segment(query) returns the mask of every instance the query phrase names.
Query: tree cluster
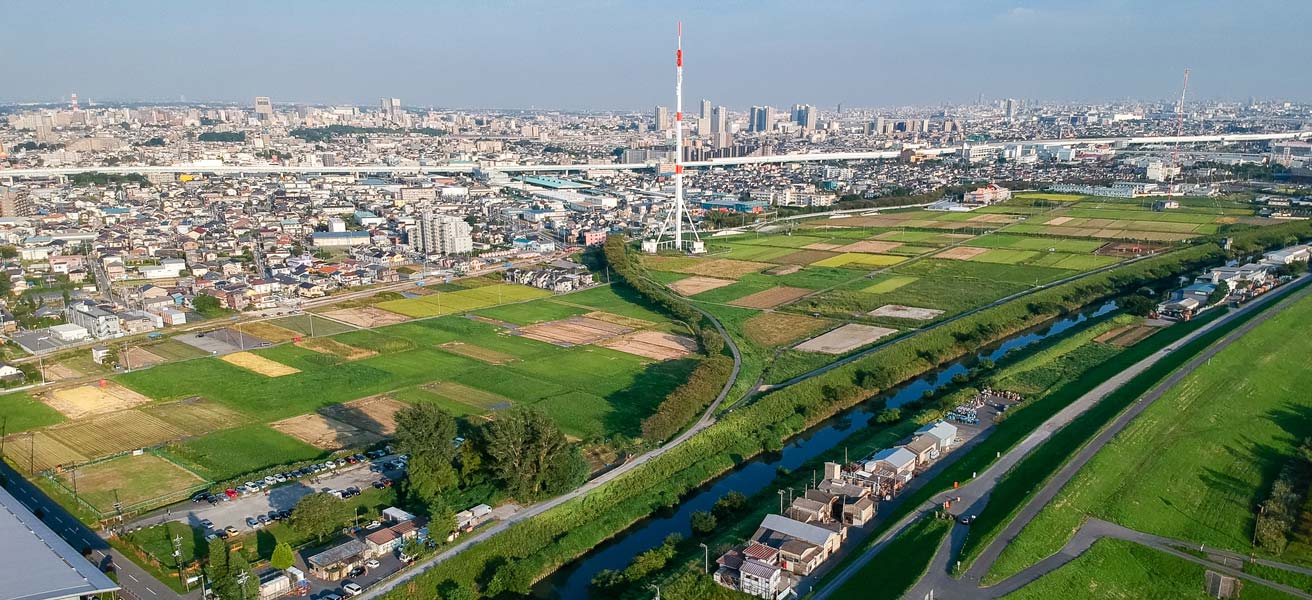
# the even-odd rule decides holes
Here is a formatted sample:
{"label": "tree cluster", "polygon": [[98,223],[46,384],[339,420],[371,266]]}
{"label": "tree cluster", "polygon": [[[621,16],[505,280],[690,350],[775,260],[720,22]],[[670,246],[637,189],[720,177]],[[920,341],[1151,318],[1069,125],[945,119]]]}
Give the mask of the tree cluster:
{"label": "tree cluster", "polygon": [[231,549],[225,540],[215,539],[210,541],[208,551],[208,564],[206,568],[206,576],[214,596],[219,600],[242,600],[259,598],[259,580],[245,556],[239,551]]}
{"label": "tree cluster", "polygon": [[1304,503],[1309,485],[1312,481],[1312,438],[1307,438],[1301,445],[1296,456],[1286,464],[1277,478],[1267,499],[1260,506],[1259,513],[1255,523],[1255,539],[1258,545],[1265,550],[1274,554],[1280,554],[1286,549],[1300,519],[1300,510]]}

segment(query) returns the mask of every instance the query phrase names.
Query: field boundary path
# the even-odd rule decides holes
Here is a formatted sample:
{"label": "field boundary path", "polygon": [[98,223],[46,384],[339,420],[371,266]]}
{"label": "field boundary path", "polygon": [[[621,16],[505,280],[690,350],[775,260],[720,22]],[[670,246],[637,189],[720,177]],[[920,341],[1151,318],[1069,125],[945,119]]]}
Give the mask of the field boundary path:
{"label": "field boundary path", "polygon": [[[855,575],[896,536],[928,512],[934,511],[950,498],[959,506],[966,506],[960,514],[979,514],[994,487],[1011,468],[1060,429],[1129,381],[1193,339],[1224,326],[1245,314],[1270,308],[1279,298],[1281,306],[1312,294],[1312,287],[1294,290],[1312,278],[1310,274],[1296,279],[1239,309],[1204,326],[1138,362],[1086,393],[1043,423],[1037,429],[968,483],[955,490],[945,491],[927,501],[882,534],[871,547],[840,571],[813,596],[813,600],[824,600]],[[914,597],[914,592],[920,591],[922,595],[932,589],[936,595],[967,597],[988,597],[988,588],[978,588],[979,575],[988,569],[1004,547],[1095,453],[1135,416],[1186,375],[1216,353],[1276,313],[1273,309],[1248,321],[1200,354],[1150,391],[1092,441],[1054,477],[1041,490],[984,551],[961,581],[946,572],[951,550],[959,550],[965,538],[966,526],[956,524],[937,554],[927,574],[907,597]]]}
{"label": "field boundary path", "polygon": [[682,433],[664,444],[593,479],[569,493],[526,507],[503,520],[475,535],[401,573],[396,577],[371,588],[358,598],[362,600],[372,600],[388,593],[437,565],[457,555],[474,545],[506,530],[515,524],[587,494],[604,484],[675,448],[715,422],[715,414],[735,384],[741,368],[741,352],[720,321],[705,311],[695,306],[696,310],[709,319],[722,337],[733,356],[734,364],[729,378],[715,399],[694,424]]}

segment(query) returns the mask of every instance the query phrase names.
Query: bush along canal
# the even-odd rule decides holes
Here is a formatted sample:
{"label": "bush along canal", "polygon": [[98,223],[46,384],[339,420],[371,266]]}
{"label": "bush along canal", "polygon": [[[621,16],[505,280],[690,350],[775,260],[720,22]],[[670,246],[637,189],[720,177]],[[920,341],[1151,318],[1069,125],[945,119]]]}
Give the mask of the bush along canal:
{"label": "bush along canal", "polygon": [[[622,571],[640,554],[662,546],[672,533],[686,538],[692,534],[692,517],[695,512],[711,511],[717,500],[734,491],[750,497],[772,488],[779,474],[791,472],[827,453],[830,460],[842,460],[845,445],[855,447],[863,440],[868,446],[873,432],[885,448],[913,431],[918,426],[909,420],[891,427],[870,428],[885,409],[895,409],[933,394],[938,394],[958,388],[978,367],[1004,361],[1009,363],[1046,340],[1057,341],[1073,329],[1106,317],[1117,309],[1115,302],[1106,303],[1022,331],[1002,341],[985,346],[978,352],[948,363],[937,369],[872,398],[819,424],[790,441],[778,452],[761,455],[744,463],[685,497],[677,505],[643,520],[542,580],[534,588],[534,598],[584,598],[597,596],[591,582],[598,574],[608,570]],[[750,529],[743,535],[750,535],[756,528],[754,522],[744,525]],[[863,459],[865,454],[852,454],[851,460]],[[692,540],[692,546],[700,556],[703,551]],[[917,479],[930,480],[932,472]],[[952,454],[963,454],[966,448],[960,448]],[[802,493],[799,486],[793,493]]]}

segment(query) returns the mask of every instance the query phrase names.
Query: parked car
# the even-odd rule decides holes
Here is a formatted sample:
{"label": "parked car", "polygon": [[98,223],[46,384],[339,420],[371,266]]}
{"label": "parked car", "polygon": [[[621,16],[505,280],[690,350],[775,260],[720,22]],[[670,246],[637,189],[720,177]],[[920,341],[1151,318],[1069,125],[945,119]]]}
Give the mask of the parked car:
{"label": "parked car", "polygon": [[235,526],[227,526],[223,531],[229,536],[233,536],[238,535],[239,531]]}
{"label": "parked car", "polygon": [[375,569],[380,568],[381,564],[378,560],[374,559],[369,559],[365,564],[366,567],[370,569]]}
{"label": "parked car", "polygon": [[213,528],[213,522],[208,519],[202,519],[198,522],[203,528],[208,530]]}
{"label": "parked car", "polygon": [[349,571],[347,574],[347,577],[358,577],[365,574],[366,571],[364,567],[357,566]]}
{"label": "parked car", "polygon": [[342,589],[351,597],[353,597],[363,593],[363,588],[357,584],[353,582],[347,582],[343,583]]}
{"label": "parked car", "polygon": [[259,515],[256,520],[262,525],[260,526],[266,525],[272,520],[266,515]]}
{"label": "parked car", "polygon": [[229,488],[225,490],[225,496],[230,499],[234,499],[238,496],[238,492],[233,488]]}
{"label": "parked car", "polygon": [[247,517],[245,522],[248,528],[255,529],[260,527],[259,521],[253,517]]}
{"label": "parked car", "polygon": [[334,593],[331,593],[324,596],[319,600],[342,600],[340,595]]}
{"label": "parked car", "polygon": [[206,490],[202,490],[192,495],[191,501],[196,503],[208,500],[211,494]]}

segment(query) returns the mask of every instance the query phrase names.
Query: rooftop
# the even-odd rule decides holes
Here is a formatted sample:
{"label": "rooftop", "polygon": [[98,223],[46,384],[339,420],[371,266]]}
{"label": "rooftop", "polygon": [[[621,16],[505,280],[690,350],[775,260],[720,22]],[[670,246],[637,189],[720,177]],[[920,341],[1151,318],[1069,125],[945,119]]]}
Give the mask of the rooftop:
{"label": "rooftop", "polygon": [[0,564],[22,567],[0,569],[0,587],[4,598],[15,600],[56,600],[119,590],[118,586],[43,523],[6,490],[0,488]]}

